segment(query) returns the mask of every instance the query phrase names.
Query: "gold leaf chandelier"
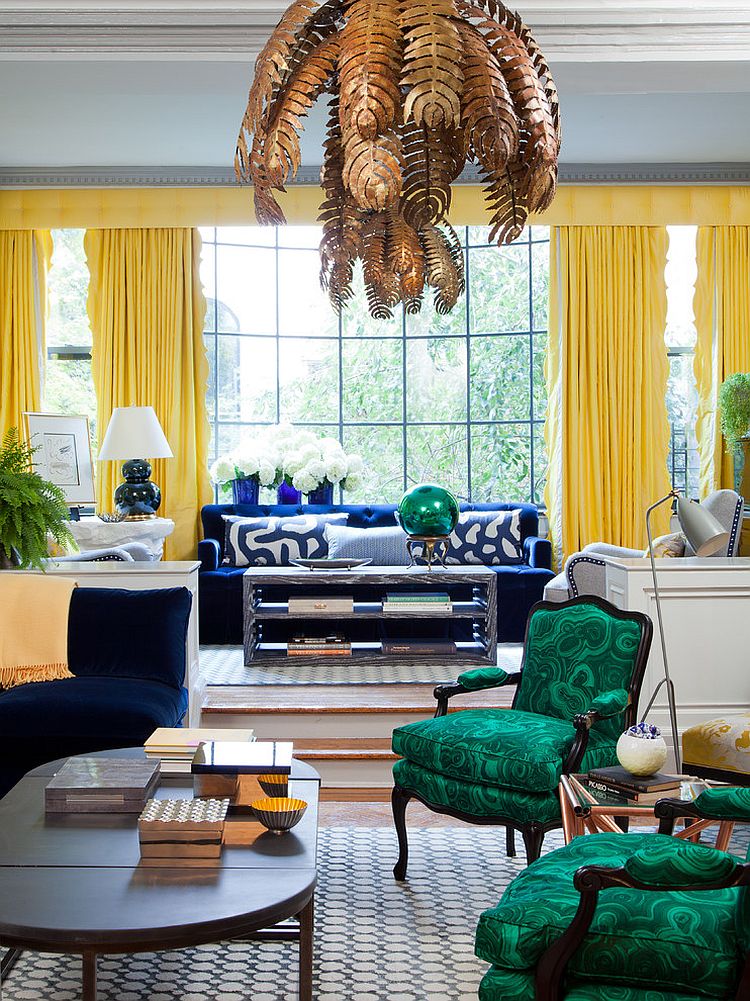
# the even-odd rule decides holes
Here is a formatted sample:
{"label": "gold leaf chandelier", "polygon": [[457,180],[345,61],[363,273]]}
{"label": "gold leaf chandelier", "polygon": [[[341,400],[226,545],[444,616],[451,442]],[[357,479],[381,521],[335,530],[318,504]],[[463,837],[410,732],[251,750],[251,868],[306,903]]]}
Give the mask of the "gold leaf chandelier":
{"label": "gold leaf chandelier", "polygon": [[338,310],[353,296],[354,263],[361,259],[369,310],[375,318],[388,318],[399,301],[409,313],[419,312],[427,285],[433,289],[436,311],[449,313],[464,290],[463,254],[458,236],[448,222],[452,186],[468,161],[477,165],[490,212],[490,242],[509,243],[521,233],[529,213],[546,209],[555,195],[560,134],[557,91],[545,59],[521,17],[494,0],[295,0],[285,13],[258,58],[237,145],[235,169],[239,181],[253,183],[256,218],[261,224],[280,225],[286,221],[272,191],[281,191],[300,166],[302,121],[318,98],[328,93],[330,104],[321,181],[325,197],[322,205],[321,282]]}

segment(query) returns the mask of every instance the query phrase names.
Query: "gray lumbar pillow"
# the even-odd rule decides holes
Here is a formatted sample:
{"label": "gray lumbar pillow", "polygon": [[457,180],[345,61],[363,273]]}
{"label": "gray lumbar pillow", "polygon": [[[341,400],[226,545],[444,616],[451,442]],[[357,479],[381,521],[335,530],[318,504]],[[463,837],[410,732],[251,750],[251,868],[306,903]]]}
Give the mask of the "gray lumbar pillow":
{"label": "gray lumbar pillow", "polygon": [[375,566],[402,566],[411,563],[406,548],[406,535],[400,527],[359,528],[327,524],[325,528],[325,537],[328,544],[328,558],[370,559]]}

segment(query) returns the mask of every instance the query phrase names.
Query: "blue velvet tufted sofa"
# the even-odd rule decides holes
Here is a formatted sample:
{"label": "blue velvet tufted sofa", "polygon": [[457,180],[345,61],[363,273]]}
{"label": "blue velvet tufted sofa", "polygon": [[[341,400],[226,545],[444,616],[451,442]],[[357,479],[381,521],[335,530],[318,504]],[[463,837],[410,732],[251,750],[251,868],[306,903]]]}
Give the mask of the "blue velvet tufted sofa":
{"label": "blue velvet tufted sofa", "polygon": [[[362,505],[320,506],[238,505],[204,505],[201,514],[205,538],[198,544],[198,557],[201,562],[199,592],[201,642],[207,644],[242,644],[242,577],[245,567],[222,565],[225,525],[222,515],[241,515],[247,517],[290,516],[302,513],[313,514],[344,512],[349,515],[348,525],[354,527],[370,527],[393,526],[395,505],[366,506]],[[548,540],[538,537],[538,508],[531,503],[461,504],[461,510],[478,511],[519,509],[524,561],[520,564],[491,567],[498,575],[498,640],[508,642],[522,642],[529,609],[541,598],[545,585],[553,576],[551,568],[551,546]]]}
{"label": "blue velvet tufted sofa", "polygon": [[0,796],[4,795],[29,769],[61,757],[128,746],[139,746],[159,726],[179,726],[187,710],[188,696],[184,687],[187,629],[193,595],[185,588],[138,590],[78,587],[72,593],[68,627],[68,662],[73,678],[22,685],[0,692],[0,732],[4,741],[0,762]]}

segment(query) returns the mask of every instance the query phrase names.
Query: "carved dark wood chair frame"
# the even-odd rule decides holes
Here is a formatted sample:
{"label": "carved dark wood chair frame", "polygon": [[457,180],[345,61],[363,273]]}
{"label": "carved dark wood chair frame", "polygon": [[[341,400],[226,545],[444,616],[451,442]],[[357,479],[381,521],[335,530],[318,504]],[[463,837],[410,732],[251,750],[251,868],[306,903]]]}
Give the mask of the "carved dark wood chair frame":
{"label": "carved dark wood chair frame", "polygon": [[[574,874],[573,883],[580,896],[579,906],[569,927],[543,954],[537,966],[535,976],[535,1001],[564,1001],[565,995],[564,979],[568,963],[582,943],[589,929],[595,913],[599,894],[602,890],[617,887],[659,892],[682,891],[702,891],[709,892],[721,889],[750,886],[750,864],[738,862],[726,879],[704,883],[657,884],[644,883],[632,877],[624,867],[610,868],[594,865],[583,866]],[[658,833],[672,835],[677,818],[711,819],[694,804],[678,800],[665,799],[655,803],[655,813],[660,822]],[[750,1001],[750,952],[745,958],[733,1001]],[[723,819],[747,822],[748,817],[728,817]],[[654,985],[662,990],[667,985]]]}
{"label": "carved dark wood chair frame", "polygon": [[[415,799],[434,812],[454,817],[466,822],[479,825],[504,826],[506,830],[506,854],[511,857],[516,856],[514,831],[519,830],[523,840],[528,864],[539,858],[545,833],[562,827],[562,820],[545,823],[534,821],[523,824],[502,815],[478,816],[429,802],[415,790],[405,788],[395,783],[392,792],[392,812],[399,845],[399,858],[392,872],[398,881],[405,880],[408,861],[408,841],[406,823],[406,809],[410,799]],[[653,625],[649,617],[639,612],[621,610],[598,596],[586,595],[563,602],[540,601],[531,608],[524,638],[524,652],[520,671],[501,683],[516,685],[516,691],[510,711],[515,707],[525,664],[529,629],[534,613],[543,610],[558,612],[579,604],[595,605],[615,618],[639,623],[641,636],[628,691],[629,703],[625,710],[626,728],[635,723],[638,702],[653,634]],[[576,732],[573,742],[564,760],[562,771],[566,774],[577,771],[587,748],[590,728],[602,717],[594,710],[575,716],[572,722]],[[470,692],[457,681],[437,686],[433,691],[437,704],[434,719],[446,715],[450,698]]]}

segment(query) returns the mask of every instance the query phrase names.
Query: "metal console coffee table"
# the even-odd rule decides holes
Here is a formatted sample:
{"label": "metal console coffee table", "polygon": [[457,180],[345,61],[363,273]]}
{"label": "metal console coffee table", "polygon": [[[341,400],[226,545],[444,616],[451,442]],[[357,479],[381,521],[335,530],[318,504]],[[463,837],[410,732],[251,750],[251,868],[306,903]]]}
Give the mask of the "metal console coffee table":
{"label": "metal console coffee table", "polygon": [[[30,771],[0,803],[0,945],[9,948],[0,966],[0,977],[7,976],[22,950],[82,955],[83,1001],[96,1001],[96,955],[171,950],[228,940],[299,941],[299,1001],[312,1001],[313,934],[319,776],[312,767],[294,760],[289,794],[304,799],[309,805],[300,825],[280,837],[264,830],[256,823],[230,822],[220,864],[212,867],[173,866],[141,867],[136,814],[68,814],[44,816],[44,789],[65,758]],[[162,779],[156,798],[191,798],[193,788],[190,776]],[[100,756],[143,756],[142,748],[102,752]]]}
{"label": "metal console coffee table", "polygon": [[[470,638],[458,641],[449,662],[457,668],[497,665],[497,575],[492,569],[482,566],[454,566],[442,568],[366,566],[350,570],[316,571],[282,566],[271,568],[249,568],[244,575],[244,654],[247,667],[260,662],[287,660],[284,630],[288,636],[292,629],[329,629],[335,627],[346,633],[346,629],[370,630],[371,638],[352,642],[351,660],[364,666],[379,665],[406,667],[423,663],[435,654],[390,654],[383,651],[383,645],[377,634],[385,630],[388,623],[401,620],[402,632],[412,629],[428,641],[430,620],[441,635],[449,635],[454,626],[462,623]],[[385,612],[381,603],[387,592],[432,591],[448,591],[452,599],[452,610],[420,611],[405,607],[403,611]],[[348,612],[289,613],[289,596],[320,595],[327,594],[353,596],[353,610]],[[316,666],[331,663],[327,657],[307,656],[304,663]],[[267,640],[267,632],[275,630],[275,640]]]}

